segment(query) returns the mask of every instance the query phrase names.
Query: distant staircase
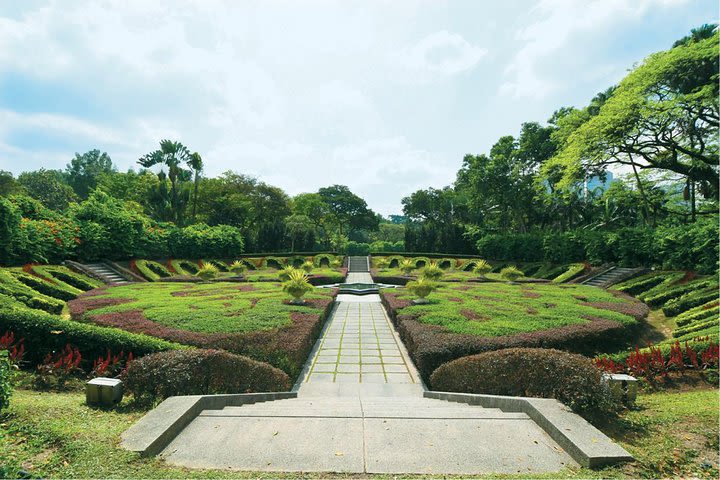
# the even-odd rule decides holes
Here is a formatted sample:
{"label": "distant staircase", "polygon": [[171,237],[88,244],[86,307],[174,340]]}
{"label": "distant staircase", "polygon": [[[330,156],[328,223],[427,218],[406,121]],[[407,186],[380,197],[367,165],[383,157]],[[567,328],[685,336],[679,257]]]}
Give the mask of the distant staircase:
{"label": "distant staircase", "polygon": [[349,256],[348,259],[348,272],[369,272],[369,261],[368,257],[364,256]]}
{"label": "distant staircase", "polygon": [[629,279],[644,272],[647,269],[641,268],[610,267],[610,268],[579,283],[592,286],[602,288],[607,288],[622,281]]}
{"label": "distant staircase", "polygon": [[139,278],[128,271],[110,262],[81,263],[68,261],[66,263],[70,268],[97,279],[109,285],[121,285],[139,281]]}

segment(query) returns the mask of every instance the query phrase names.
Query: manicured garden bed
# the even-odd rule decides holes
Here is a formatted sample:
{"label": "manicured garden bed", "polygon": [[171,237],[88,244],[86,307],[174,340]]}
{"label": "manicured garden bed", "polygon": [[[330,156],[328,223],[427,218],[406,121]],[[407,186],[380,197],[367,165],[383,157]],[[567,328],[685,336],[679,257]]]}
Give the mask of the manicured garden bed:
{"label": "manicured garden bed", "polygon": [[512,347],[533,347],[556,348],[587,354],[615,349],[628,343],[641,320],[648,314],[648,307],[626,295],[578,285],[471,283],[459,284],[443,283],[440,289],[429,297],[430,305],[411,305],[411,294],[404,290],[383,290],[383,300],[420,372],[425,379],[441,364],[467,355]]}
{"label": "manicured garden bed", "polygon": [[260,282],[252,284],[215,282],[211,283],[162,283],[126,285],[91,291],[68,304],[73,319],[92,322],[98,325],[110,326],[183,344],[206,348],[218,348],[267,362],[285,371],[293,378],[298,374],[309,353],[332,303],[334,292],[319,289],[308,294],[305,306],[289,305],[288,299],[278,283]]}

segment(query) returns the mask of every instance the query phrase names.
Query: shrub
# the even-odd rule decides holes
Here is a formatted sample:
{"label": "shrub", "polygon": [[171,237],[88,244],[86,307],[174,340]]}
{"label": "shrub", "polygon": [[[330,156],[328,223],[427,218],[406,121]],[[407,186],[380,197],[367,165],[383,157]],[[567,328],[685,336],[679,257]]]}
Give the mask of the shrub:
{"label": "shrub", "polygon": [[444,272],[438,265],[437,262],[431,262],[422,269],[421,275],[426,278],[432,280],[439,280],[443,276]]}
{"label": "shrub", "polygon": [[669,274],[668,274],[654,272],[649,274],[636,277],[627,281],[616,284],[612,288],[616,290],[624,292],[631,295],[637,295],[647,291],[663,282],[668,278]]}
{"label": "shrub", "polygon": [[585,264],[581,263],[577,263],[575,264],[571,264],[566,271],[553,279],[553,283],[563,283],[573,279],[583,273],[585,269]]}
{"label": "shrub", "polygon": [[523,272],[513,266],[509,266],[504,268],[500,271],[500,275],[505,279],[512,283],[519,278],[523,276]]}
{"label": "shrub", "polygon": [[265,363],[256,361],[246,357],[219,350],[192,349],[157,353],[134,361],[129,365],[123,376],[127,388],[139,403],[153,402],[172,396],[284,391],[290,389],[290,379],[286,373]]}
{"label": "shrub", "polygon": [[278,272],[278,276],[279,280],[284,282],[285,281],[289,280],[290,276],[296,269],[291,266],[287,266],[289,267],[285,267]]}
{"label": "shrub", "polygon": [[664,289],[652,295],[645,294],[640,298],[646,303],[652,307],[657,307],[665,305],[669,301],[681,297],[685,294],[709,287],[717,287],[717,283],[712,280],[696,280],[685,284],[679,285]]}
{"label": "shrub", "polygon": [[288,274],[288,279],[283,283],[282,287],[284,291],[293,297],[292,304],[301,304],[305,303],[301,299],[303,295],[315,288],[308,282],[307,274],[303,270],[293,269]]}
{"label": "shrub", "polygon": [[66,302],[45,295],[33,289],[22,283],[6,270],[0,268],[0,294],[11,297],[20,302],[33,309],[43,310],[49,313],[60,314]]}
{"label": "shrub", "polygon": [[553,349],[531,348],[511,348],[464,357],[442,365],[431,374],[431,385],[434,390],[482,394],[555,398],[582,415],[594,417],[613,411],[616,407],[608,388],[602,381],[602,372],[593,365],[591,360],[581,355],[564,352]]}
{"label": "shrub", "polygon": [[415,268],[415,264],[412,260],[408,259],[404,259],[399,263],[399,267],[407,277]]}
{"label": "shrub", "polygon": [[70,300],[76,298],[82,291],[72,287],[62,288],[62,286],[44,280],[38,277],[21,272],[12,272],[12,274],[18,281],[40,293],[64,301]]}
{"label": "shrub", "polygon": [[268,268],[281,269],[287,265],[286,259],[278,257],[268,257],[264,260],[263,265]]}
{"label": "shrub", "polygon": [[681,326],[691,323],[698,320],[701,320],[713,317],[717,318],[720,313],[720,301],[715,300],[690,309],[678,315],[675,319],[676,325]]}
{"label": "shrub", "polygon": [[163,278],[171,277],[171,273],[160,263],[148,260],[141,260],[136,260],[134,264],[136,268],[141,274],[145,278],[150,281],[157,281]]}
{"label": "shrub", "polygon": [[40,311],[31,310],[20,306],[4,303],[0,299],[0,331],[11,330],[18,336],[26,338],[27,348],[24,358],[31,364],[36,364],[42,361],[47,353],[59,351],[69,344],[76,346],[85,358],[95,358],[105,354],[107,350],[131,352],[138,356],[159,351],[182,348],[180,345],[140,334],[136,334],[113,328],[98,326],[66,319]]}
{"label": "shrub", "polygon": [[718,300],[718,291],[717,284],[713,284],[709,289],[703,289],[698,291],[690,292],[667,302],[662,309],[664,314],[669,317],[675,316],[694,307],[700,306],[714,300]]}
{"label": "shrub", "polygon": [[330,267],[335,259],[335,256],[330,254],[316,254],[313,259],[314,265],[319,268],[324,267]]}
{"label": "shrub", "polygon": [[170,231],[168,238],[168,245],[172,256],[183,258],[200,258],[204,257],[213,258],[230,258],[243,252],[244,246],[244,241],[239,228],[227,225],[210,226],[201,223],[182,228],[176,228]]}
{"label": "shrub", "polygon": [[347,255],[358,256],[366,256],[370,254],[370,244],[361,242],[352,241],[348,241],[345,248],[345,252]]}
{"label": "shrub", "polygon": [[69,290],[73,288],[82,291],[88,291],[103,286],[103,283],[85,275],[73,271],[63,266],[49,265],[36,265],[32,267],[32,273],[49,280],[58,285]]}
{"label": "shrub", "polygon": [[416,269],[420,269],[423,268],[429,264],[430,262],[429,258],[424,256],[422,257],[415,257],[410,260],[413,262]]}
{"label": "shrub", "polygon": [[314,266],[313,262],[309,261],[305,261],[301,266],[302,270],[306,273],[308,274],[313,270]]}
{"label": "shrub", "polygon": [[425,277],[421,277],[416,280],[408,283],[406,287],[411,293],[420,299],[419,303],[427,297],[431,293],[439,287],[436,283]]}
{"label": "shrub", "polygon": [[477,260],[474,264],[473,272],[477,274],[480,278],[484,279],[487,273],[488,273],[492,270],[492,266],[488,262],[484,260]]}
{"label": "shrub", "polygon": [[230,272],[238,276],[243,274],[247,268],[247,266],[244,262],[235,260],[229,267]]}
{"label": "shrub", "polygon": [[216,266],[208,262],[203,265],[197,272],[196,275],[205,281],[208,281],[217,277],[219,270]]}
{"label": "shrub", "polygon": [[196,263],[191,262],[187,260],[171,260],[170,264],[175,271],[179,275],[188,276],[197,274],[199,267]]}
{"label": "shrub", "polygon": [[9,402],[12,391],[12,384],[13,366],[10,361],[8,350],[0,350],[0,412],[9,406]]}

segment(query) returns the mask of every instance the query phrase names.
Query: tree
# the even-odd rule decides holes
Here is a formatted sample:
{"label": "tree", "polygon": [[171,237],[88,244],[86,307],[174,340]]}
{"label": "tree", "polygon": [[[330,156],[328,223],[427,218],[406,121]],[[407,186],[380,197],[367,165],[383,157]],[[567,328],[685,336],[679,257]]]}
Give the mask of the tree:
{"label": "tree", "polygon": [[[720,106],[718,100],[718,34],[714,33],[710,38],[688,41],[670,50],[651,55],[637,68],[625,77],[599,109],[597,114],[583,123],[568,136],[560,151],[545,166],[545,171],[561,171],[562,175],[559,185],[565,189],[584,178],[590,169],[603,169],[610,165],[621,165],[630,168],[636,177],[638,188],[646,203],[650,203],[639,177],[639,171],[673,172],[686,178],[690,195],[694,197],[695,187],[707,198],[718,199],[718,128],[720,121]],[[691,216],[695,214],[694,199],[691,203]]]}
{"label": "tree", "polygon": [[22,192],[22,187],[14,178],[11,172],[0,170],[0,196],[10,196],[8,195],[18,194]]}
{"label": "tree", "polygon": [[284,222],[286,227],[287,233],[291,240],[290,252],[295,252],[296,240],[304,244],[308,241],[306,240],[313,235],[315,226],[311,219],[307,215],[294,214],[285,218]]}
{"label": "tree", "polygon": [[[167,196],[172,221],[181,226],[184,222],[184,213],[189,195],[185,190],[183,183],[188,181],[190,177],[190,172],[181,167],[186,164],[193,159],[189,149],[179,142],[168,140],[161,140],[159,149],[149,153],[139,159],[138,163],[144,167],[149,168],[156,165],[165,165],[168,170],[167,178],[170,184],[170,188]],[[166,196],[164,189],[160,188],[155,193],[156,200],[161,204]]]}
{"label": "tree", "polygon": [[351,192],[347,186],[341,185],[335,185],[319,189],[318,193],[328,207],[328,211],[329,223],[336,232],[336,235],[343,236],[347,234],[350,229],[358,229],[377,230],[379,222],[374,212],[368,208],[366,203],[363,199]]}
{"label": "tree", "polygon": [[103,174],[109,174],[115,171],[112,161],[108,154],[97,149],[93,149],[83,154],[76,153],[75,156],[66,167],[65,172],[65,177],[67,182],[81,199],[86,199],[91,191],[97,186],[100,179]]}
{"label": "tree", "polygon": [[194,173],[194,179],[193,181],[194,185],[192,216],[193,221],[197,220],[196,219],[197,203],[199,180],[199,176],[203,169],[203,160],[198,152],[194,152],[190,157],[188,161],[188,165]]}
{"label": "tree", "polygon": [[18,178],[18,183],[24,188],[28,195],[38,200],[46,207],[58,211],[62,211],[66,209],[70,203],[77,201],[77,196],[71,187],[65,183],[63,173],[58,170],[46,170],[45,168],[35,171],[21,173]]}

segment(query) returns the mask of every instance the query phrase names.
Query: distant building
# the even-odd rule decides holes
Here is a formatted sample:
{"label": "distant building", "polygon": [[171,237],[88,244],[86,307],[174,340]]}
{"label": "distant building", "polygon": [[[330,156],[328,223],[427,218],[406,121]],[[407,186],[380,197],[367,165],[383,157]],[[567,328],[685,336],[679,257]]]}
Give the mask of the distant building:
{"label": "distant building", "polygon": [[614,179],[613,172],[607,171],[604,176],[604,180],[602,176],[594,176],[587,179],[583,182],[582,197],[587,198],[590,196],[598,196],[608,189]]}

